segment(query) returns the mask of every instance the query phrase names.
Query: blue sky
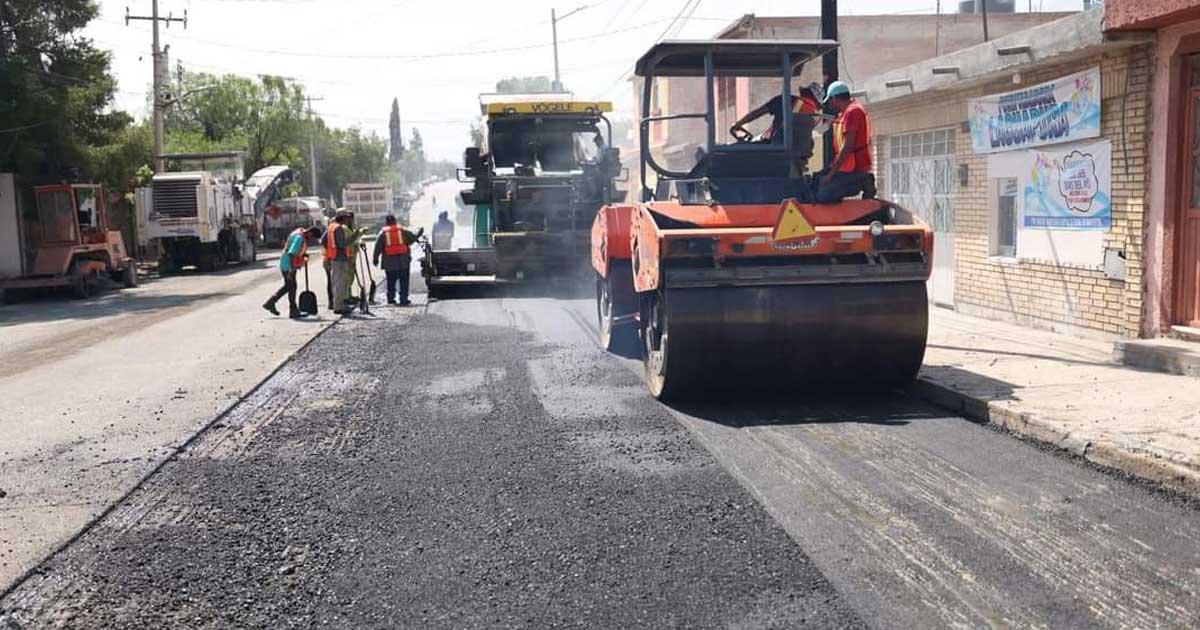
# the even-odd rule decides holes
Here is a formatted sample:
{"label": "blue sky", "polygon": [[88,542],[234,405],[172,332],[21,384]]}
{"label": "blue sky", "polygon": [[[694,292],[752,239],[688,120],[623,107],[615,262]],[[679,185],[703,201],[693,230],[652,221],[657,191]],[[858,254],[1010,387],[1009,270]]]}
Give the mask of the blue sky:
{"label": "blue sky", "polygon": [[[325,99],[313,105],[331,125],[386,132],[391,98],[398,97],[406,129],[419,126],[431,156],[457,160],[466,142],[468,125],[478,114],[477,95],[505,76],[553,74],[549,16],[552,6],[562,15],[578,7],[587,7],[559,23],[560,55],[563,82],[581,98],[606,98],[626,106],[631,100],[623,77],[635,59],[670,26],[669,38],[707,38],[742,15],[818,15],[820,0],[620,0],[524,0],[517,2],[466,0],[160,0],[160,12],[179,16],[186,10],[190,21],[186,30],[175,24],[161,32],[163,44],[169,44],[172,69],[178,61],[190,70],[247,75],[272,74],[288,76],[305,83],[309,92]],[[123,24],[126,6],[135,14],[150,14],[150,0],[101,0],[102,15],[86,32],[102,48],[113,50],[113,67],[119,82],[118,107],[144,116],[151,73],[149,23]],[[934,13],[938,0],[840,0],[840,11],[844,14]],[[1055,11],[1079,9],[1083,0],[1033,0],[1033,10]],[[956,0],[941,2],[943,11],[954,11]],[[1029,9],[1029,0],[1017,0],[1019,12]],[[671,22],[682,11],[688,20]]]}

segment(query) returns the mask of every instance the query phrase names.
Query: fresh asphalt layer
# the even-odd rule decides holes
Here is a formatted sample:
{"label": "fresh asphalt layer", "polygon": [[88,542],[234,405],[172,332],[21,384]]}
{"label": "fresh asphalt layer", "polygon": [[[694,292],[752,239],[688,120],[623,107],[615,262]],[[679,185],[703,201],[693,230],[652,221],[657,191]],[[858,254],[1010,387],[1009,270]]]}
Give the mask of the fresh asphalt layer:
{"label": "fresh asphalt layer", "polygon": [[[740,627],[856,627],[862,624],[784,531],[665,410],[640,393],[637,378],[600,353],[588,350],[573,356],[509,325],[477,325],[392,309],[378,318],[345,320],[327,332],[69,549],[53,558],[0,603],[0,620],[12,627],[132,628],[163,627]],[[584,385],[615,396],[573,401]]]}
{"label": "fresh asphalt layer", "polygon": [[580,297],[467,296],[414,309],[343,321],[329,330],[92,529],[0,601],[0,626],[97,628],[174,627],[857,627],[1197,627],[1200,623],[1200,516],[1193,507],[892,393],[763,400],[751,396],[668,408],[647,397],[640,383],[637,363],[596,349],[593,303]]}

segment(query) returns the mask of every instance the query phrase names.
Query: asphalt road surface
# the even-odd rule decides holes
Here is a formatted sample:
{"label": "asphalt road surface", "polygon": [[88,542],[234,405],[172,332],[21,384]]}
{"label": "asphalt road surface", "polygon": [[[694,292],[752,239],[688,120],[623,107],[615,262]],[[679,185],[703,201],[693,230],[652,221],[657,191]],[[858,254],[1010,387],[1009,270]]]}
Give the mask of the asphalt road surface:
{"label": "asphalt road surface", "polygon": [[1194,505],[1096,470],[895,394],[872,391],[841,399],[737,400],[671,409],[644,394],[636,362],[601,352],[595,345],[594,306],[589,298],[486,295],[341,320],[81,537],[0,600],[0,628],[283,627],[877,627],[1191,628],[1200,625],[1200,518]]}

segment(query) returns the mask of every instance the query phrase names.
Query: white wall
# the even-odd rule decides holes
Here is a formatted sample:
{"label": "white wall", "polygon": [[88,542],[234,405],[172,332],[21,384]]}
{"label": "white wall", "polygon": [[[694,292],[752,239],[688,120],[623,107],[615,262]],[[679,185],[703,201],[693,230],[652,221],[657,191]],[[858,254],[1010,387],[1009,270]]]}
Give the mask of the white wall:
{"label": "white wall", "polygon": [[[1028,227],[1024,226],[1025,204],[1023,195],[1018,193],[1017,254],[1017,259],[1057,265],[1066,265],[1099,268],[1103,267],[1105,230],[1079,231]],[[1000,178],[1017,178],[1019,190],[1023,191],[1030,182],[1031,175],[1028,151],[1011,151],[988,155],[988,179],[993,180]],[[1047,148],[1059,149],[1071,146],[1065,144]],[[996,201],[992,200],[993,210]]]}
{"label": "white wall", "polygon": [[18,219],[19,208],[17,202],[14,175],[9,173],[0,173],[0,277],[16,277],[21,275],[22,269],[22,256],[20,223]]}

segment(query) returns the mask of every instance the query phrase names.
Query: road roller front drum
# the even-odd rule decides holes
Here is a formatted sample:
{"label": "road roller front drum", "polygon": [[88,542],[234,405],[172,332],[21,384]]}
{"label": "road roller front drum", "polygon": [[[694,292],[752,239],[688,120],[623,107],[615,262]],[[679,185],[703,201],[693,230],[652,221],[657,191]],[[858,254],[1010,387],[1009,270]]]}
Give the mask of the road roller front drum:
{"label": "road roller front drum", "polygon": [[877,391],[913,380],[922,363],[927,333],[928,309],[924,282],[716,287],[661,290],[642,294],[640,307],[643,362],[646,386],[657,399],[689,398],[701,393],[756,390],[785,395],[802,390],[822,391],[865,388]]}

